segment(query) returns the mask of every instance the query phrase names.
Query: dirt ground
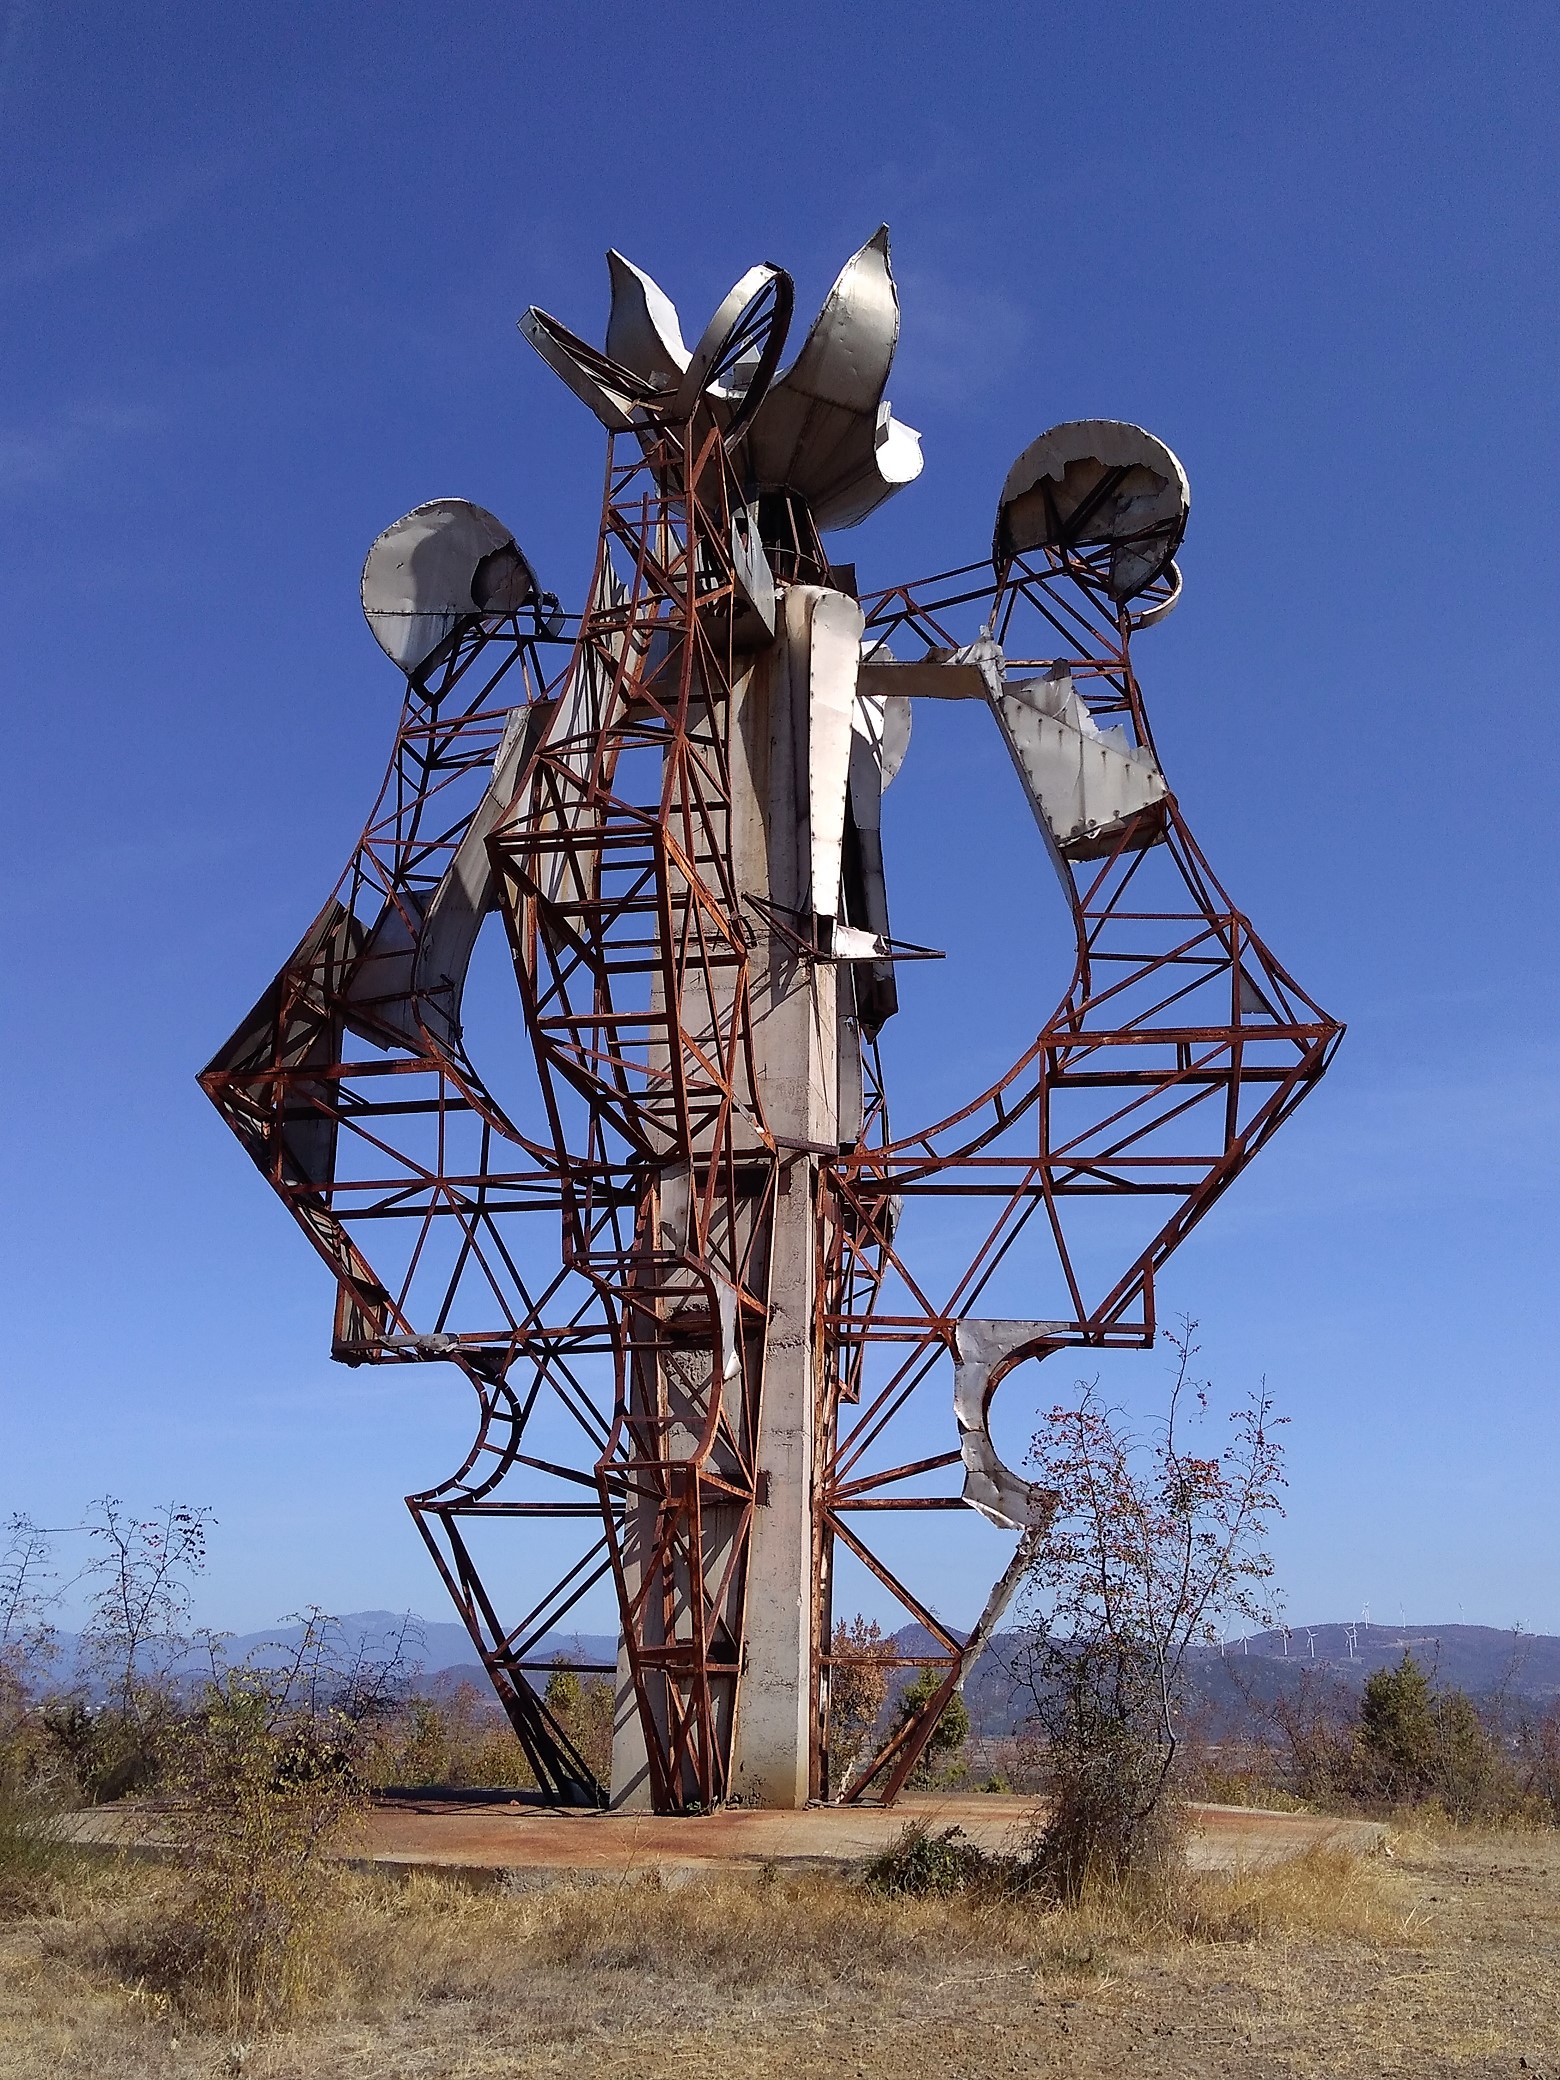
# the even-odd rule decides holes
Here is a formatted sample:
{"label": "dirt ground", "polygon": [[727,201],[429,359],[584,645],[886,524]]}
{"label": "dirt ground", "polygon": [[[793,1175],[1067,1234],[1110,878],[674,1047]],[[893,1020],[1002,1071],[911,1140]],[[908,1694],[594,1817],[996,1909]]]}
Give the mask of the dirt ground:
{"label": "dirt ground", "polygon": [[157,1874],[119,1867],[101,1872],[65,1913],[0,1930],[0,2077],[134,2080],[241,2071],[262,2080],[487,2080],[497,2075],[718,2076],[844,2075],[846,2080],[961,2080],[1013,2074],[1148,2080],[1312,2080],[1312,2076],[1560,2076],[1560,1837],[1512,1835],[1395,1838],[1391,1859],[1319,1850],[1291,1865],[1200,1875],[1176,1925],[1134,1925],[1020,1906],[881,1900],[828,1876],[781,1877],[770,1883],[612,1886],[509,1897],[421,1877],[403,1885],[362,1878],[341,1912],[339,1972],[309,2023],[253,2046],[183,2030],[165,2004],[112,1969],[112,1933]]}

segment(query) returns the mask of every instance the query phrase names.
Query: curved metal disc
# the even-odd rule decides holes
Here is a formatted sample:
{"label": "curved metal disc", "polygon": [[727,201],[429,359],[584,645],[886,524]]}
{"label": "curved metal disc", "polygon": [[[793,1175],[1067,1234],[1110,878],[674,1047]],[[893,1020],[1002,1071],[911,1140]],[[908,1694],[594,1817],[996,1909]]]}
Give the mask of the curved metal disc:
{"label": "curved metal disc", "polygon": [[1029,446],[1011,467],[999,499],[993,555],[999,565],[1031,549],[1050,548],[1071,552],[1097,568],[1111,597],[1122,602],[1145,590],[1169,564],[1184,534],[1191,497],[1184,469],[1171,450],[1144,429],[1127,422],[1088,420],[1054,426]]}
{"label": "curved metal disc", "polygon": [[537,591],[535,575],[507,529],[493,514],[463,499],[440,499],[422,503],[385,530],[373,543],[364,564],[361,583],[362,610],[375,637],[390,658],[407,674],[417,671],[462,619],[482,614],[507,615],[530,603]]}

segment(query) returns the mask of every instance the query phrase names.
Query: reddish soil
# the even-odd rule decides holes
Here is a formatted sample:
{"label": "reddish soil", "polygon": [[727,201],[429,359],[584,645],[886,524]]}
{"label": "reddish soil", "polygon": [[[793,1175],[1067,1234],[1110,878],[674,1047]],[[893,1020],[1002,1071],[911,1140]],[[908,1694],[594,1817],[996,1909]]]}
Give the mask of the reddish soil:
{"label": "reddish soil", "polygon": [[[997,1852],[1015,1847],[1033,1809],[1027,1802],[1012,1797],[968,1794],[905,1798],[892,1808],[819,1807],[797,1812],[732,1809],[692,1818],[549,1810],[516,1802],[500,1805],[401,1795],[379,1800],[353,1853],[378,1864],[451,1866],[532,1873],[535,1881],[587,1872],[681,1877],[717,1867],[789,1870],[854,1862],[882,1851],[909,1822],[922,1819],[935,1829],[956,1825],[983,1848]],[[1324,1840],[1363,1850],[1375,1846],[1381,1830],[1364,1823],[1226,1807],[1195,1807],[1191,1861],[1202,1868],[1273,1862]]]}

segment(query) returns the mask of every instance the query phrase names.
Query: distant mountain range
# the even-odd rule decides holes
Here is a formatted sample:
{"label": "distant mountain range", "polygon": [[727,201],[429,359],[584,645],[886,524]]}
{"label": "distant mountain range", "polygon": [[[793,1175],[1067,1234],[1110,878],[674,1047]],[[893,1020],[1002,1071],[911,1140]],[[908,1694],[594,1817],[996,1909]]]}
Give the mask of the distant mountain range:
{"label": "distant mountain range", "polygon": [[[415,1615],[380,1611],[353,1612],[330,1620],[332,1650],[337,1659],[348,1660],[359,1655],[387,1658],[397,1653],[421,1680],[436,1685],[445,1674],[455,1678],[482,1670],[479,1657],[464,1627],[451,1621],[427,1621]],[[220,1653],[230,1666],[246,1662],[262,1668],[283,1665],[305,1636],[302,1622],[292,1622],[221,1638]],[[617,1636],[570,1632],[546,1635],[533,1652],[542,1663],[561,1658],[582,1666],[616,1661]],[[80,1650],[79,1634],[60,1633],[49,1677],[56,1686],[68,1686],[76,1674]],[[207,1654],[193,1651],[182,1659],[177,1672],[198,1675],[210,1665]]]}
{"label": "distant mountain range", "polygon": [[[1371,1671],[1396,1665],[1406,1649],[1439,1685],[1461,1689],[1476,1697],[1502,1693],[1533,1703],[1560,1697],[1560,1637],[1457,1624],[1403,1626],[1328,1623],[1252,1635],[1219,1648],[1197,1650],[1192,1688],[1215,1715],[1233,1722],[1246,1716],[1250,1699],[1268,1699],[1317,1675],[1347,1691],[1361,1687]],[[342,1653],[386,1655],[405,1634],[405,1657],[425,1688],[443,1692],[480,1671],[480,1660],[463,1626],[382,1611],[355,1612],[334,1620]],[[972,1670],[965,1692],[976,1734],[989,1737],[1013,1731],[1025,1716],[1023,1687],[1014,1674],[1018,1634],[998,1634]],[[275,1666],[302,1637],[302,1626],[294,1622],[231,1637],[223,1643],[226,1659]],[[618,1647],[615,1635],[560,1633],[546,1637],[534,1652],[536,1661],[565,1659],[578,1665],[612,1664]],[[77,1638],[62,1634],[53,1674],[57,1683],[69,1683],[76,1663]],[[915,1625],[893,1635],[902,1652],[930,1652],[931,1636]],[[193,1674],[205,1663],[194,1656],[186,1665]]]}
{"label": "distant mountain range", "polygon": [[[1560,1697],[1560,1637],[1465,1625],[1376,1626],[1321,1624],[1253,1635],[1223,1646],[1195,1650],[1190,1660],[1190,1704],[1206,1713],[1210,1732],[1223,1739],[1250,1730],[1267,1703],[1308,1683],[1325,1685],[1347,1702],[1373,1671],[1396,1666],[1407,1651],[1439,1687],[1459,1689],[1478,1699],[1501,1695],[1532,1705]],[[964,1691],[976,1732],[987,1737],[1012,1732],[1025,1716],[1026,1693],[1015,1678],[1014,1653],[1019,1637],[999,1634],[972,1672]]]}

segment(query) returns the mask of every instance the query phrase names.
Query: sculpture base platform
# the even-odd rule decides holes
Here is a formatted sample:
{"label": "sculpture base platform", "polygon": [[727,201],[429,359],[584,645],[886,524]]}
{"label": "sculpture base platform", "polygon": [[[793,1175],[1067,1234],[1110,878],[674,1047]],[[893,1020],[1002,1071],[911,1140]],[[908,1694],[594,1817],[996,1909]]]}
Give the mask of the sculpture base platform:
{"label": "sculpture base platform", "polygon": [[[668,1887],[707,1878],[792,1876],[814,1871],[845,1876],[888,1846],[909,1822],[922,1820],[935,1829],[958,1825],[979,1846],[994,1853],[1016,1849],[1035,1809],[1032,1802],[1013,1796],[970,1794],[904,1797],[891,1808],[824,1806],[792,1811],[735,1809],[690,1818],[550,1809],[504,1793],[405,1792],[382,1795],[344,1857],[354,1865],[391,1874],[436,1873],[472,1885],[520,1892],[564,1885],[648,1882]],[[1224,1806],[1193,1806],[1189,1859],[1194,1868],[1225,1869],[1278,1862],[1325,1843],[1362,1854],[1379,1849],[1387,1831],[1377,1823]],[[72,1833],[80,1844],[159,1852],[157,1812],[150,1808],[102,1808],[78,1816]]]}

